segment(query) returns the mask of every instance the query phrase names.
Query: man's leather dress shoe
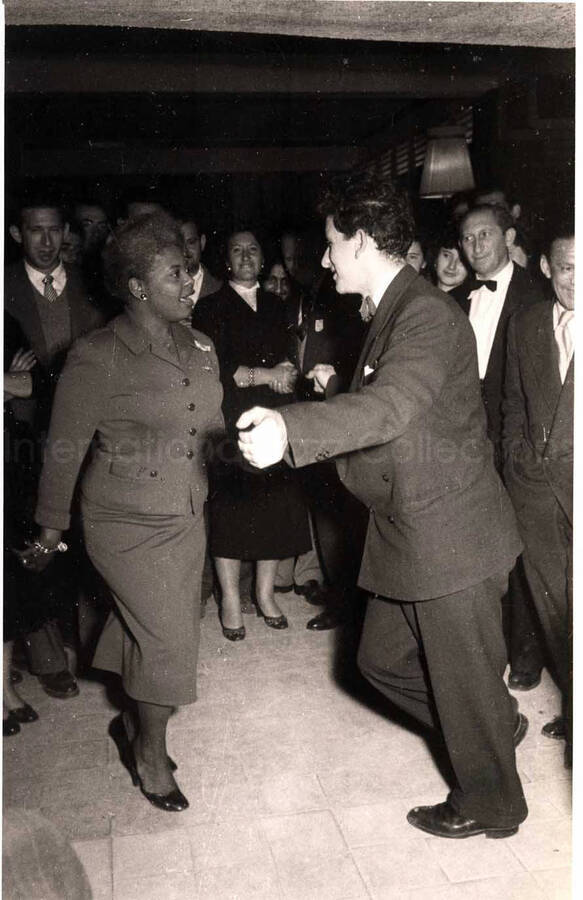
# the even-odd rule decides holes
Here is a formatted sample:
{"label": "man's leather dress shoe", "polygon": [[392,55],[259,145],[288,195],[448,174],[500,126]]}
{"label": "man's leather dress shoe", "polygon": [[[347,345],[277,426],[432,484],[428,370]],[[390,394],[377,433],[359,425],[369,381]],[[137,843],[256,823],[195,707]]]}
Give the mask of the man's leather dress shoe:
{"label": "man's leather dress shoe", "polygon": [[49,696],[61,699],[67,699],[75,697],[79,694],[79,689],[76,681],[72,674],[67,670],[60,671],[62,672],[39,675],[38,679],[43,689]]}
{"label": "man's leather dress shoe", "polygon": [[565,721],[563,716],[557,716],[542,727],[541,732],[544,736],[554,740],[562,740],[566,739],[566,728]]}
{"label": "man's leather dress shoe", "polygon": [[487,826],[481,824],[475,820],[466,818],[457,813],[446,800],[445,802],[432,806],[415,807],[407,815],[408,822],[415,827],[435,836],[460,839],[483,834],[488,838],[506,838],[518,832],[518,825],[506,827]]}
{"label": "man's leather dress shoe", "polygon": [[328,610],[325,610],[309,620],[306,625],[307,629],[316,631],[329,630],[338,626],[340,622],[337,616],[332,612]]}
{"label": "man's leather dress shoe", "polygon": [[538,673],[514,671],[511,670],[508,679],[508,687],[513,690],[530,691],[539,685],[541,680],[541,669]]}
{"label": "man's leather dress shoe", "polygon": [[304,597],[306,601],[312,605],[319,606],[324,605],[325,599],[324,591],[317,581],[313,579],[311,579],[301,585],[294,585],[294,589],[295,593]]}

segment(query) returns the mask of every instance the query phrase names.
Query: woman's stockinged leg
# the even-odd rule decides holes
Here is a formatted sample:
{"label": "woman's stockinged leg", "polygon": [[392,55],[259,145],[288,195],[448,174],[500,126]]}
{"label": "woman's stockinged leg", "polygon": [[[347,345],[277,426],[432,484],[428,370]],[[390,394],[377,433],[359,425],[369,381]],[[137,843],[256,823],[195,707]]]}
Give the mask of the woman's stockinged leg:
{"label": "woman's stockinged leg", "polygon": [[219,557],[215,557],[214,561],[221,590],[221,619],[223,626],[229,629],[234,629],[242,627],[243,621],[241,610],[241,602],[239,585],[241,562],[235,559]]}
{"label": "woman's stockinged leg", "polygon": [[281,610],[274,599],[274,587],[277,568],[279,560],[258,560],[256,574],[256,597],[260,608],[264,615],[270,617],[277,617],[281,615]]}
{"label": "woman's stockinged leg", "polygon": [[176,789],[177,785],[172,773],[168,757],[166,745],[166,734],[168,719],[173,711],[173,707],[138,701],[137,706],[139,722],[138,732],[133,742],[137,770],[145,790],[151,793],[164,795]]}

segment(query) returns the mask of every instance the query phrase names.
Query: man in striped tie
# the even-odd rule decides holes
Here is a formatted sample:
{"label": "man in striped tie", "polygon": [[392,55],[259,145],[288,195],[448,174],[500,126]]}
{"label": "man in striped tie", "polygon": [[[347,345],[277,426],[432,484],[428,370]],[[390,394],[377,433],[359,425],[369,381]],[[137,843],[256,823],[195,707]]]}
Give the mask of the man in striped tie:
{"label": "man in striped tie", "polygon": [[556,677],[563,694],[563,713],[544,726],[542,732],[548,739],[566,739],[565,765],[570,766],[572,753],[571,712],[572,676],[572,564],[573,489],[574,309],[575,241],[572,228],[554,231],[540,260],[541,270],[552,288],[553,302],[544,301],[520,312],[510,321],[505,385],[504,424],[505,481],[514,504],[525,549],[523,554],[525,569]]}
{"label": "man in striped tie", "polygon": [[[6,268],[4,280],[5,309],[20,325],[30,348],[35,354],[42,377],[31,398],[12,400],[15,417],[32,425],[38,438],[33,466],[40,465],[41,439],[48,426],[52,395],[52,385],[56,383],[67,350],[76,338],[102,324],[101,314],[91,301],[79,274],[61,261],[61,247],[68,227],[59,200],[42,189],[19,197],[19,203],[10,216],[10,235],[22,250],[22,259]],[[54,618],[24,637],[31,672],[38,676],[43,689],[51,696],[66,700],[79,694],[76,682],[70,671],[58,621]],[[68,560],[60,566],[52,565],[46,573],[46,602],[62,593],[66,598],[66,605],[75,600],[78,575],[74,568],[73,554],[67,554]]]}

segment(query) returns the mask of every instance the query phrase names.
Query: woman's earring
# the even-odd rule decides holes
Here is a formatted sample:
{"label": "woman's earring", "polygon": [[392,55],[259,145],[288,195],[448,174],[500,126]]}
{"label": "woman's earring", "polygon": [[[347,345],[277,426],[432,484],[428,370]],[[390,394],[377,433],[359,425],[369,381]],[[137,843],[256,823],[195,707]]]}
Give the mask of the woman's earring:
{"label": "woman's earring", "polygon": [[140,292],[140,299],[141,301],[145,301],[148,299],[146,293],[142,292],[141,294]]}

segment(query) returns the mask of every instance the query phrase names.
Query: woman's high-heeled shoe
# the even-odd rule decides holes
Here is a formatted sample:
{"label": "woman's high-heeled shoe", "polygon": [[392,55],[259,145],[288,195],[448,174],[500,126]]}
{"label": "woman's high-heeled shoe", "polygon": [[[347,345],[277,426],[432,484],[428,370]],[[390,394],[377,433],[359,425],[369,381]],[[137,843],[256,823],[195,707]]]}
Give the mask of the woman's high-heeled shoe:
{"label": "woman's high-heeled shoe", "polygon": [[246,636],[246,629],[244,625],[236,628],[230,628],[224,625],[222,621],[222,614],[220,614],[219,619],[224,637],[231,641],[238,641],[243,640]]}
{"label": "woman's high-heeled shoe", "polygon": [[[123,719],[123,715],[121,713],[110,722],[109,733],[117,747],[121,762],[129,772],[134,786],[138,786],[148,801],[158,808],[167,811],[176,812],[185,810],[189,805],[188,801],[181,791],[177,788],[164,795],[150,792],[145,790],[140,776],[138,772],[133,748],[129,740]],[[171,767],[175,772],[176,767],[172,760],[168,758]]]}
{"label": "woman's high-heeled shoe", "polygon": [[289,622],[284,614],[277,616],[268,616],[264,614],[257,602],[257,616],[262,618],[267,626],[276,630],[280,630],[288,628]]}
{"label": "woman's high-heeled shoe", "polygon": [[24,703],[22,706],[9,710],[9,715],[13,717],[21,724],[30,723],[38,720],[39,717],[37,712],[28,704]]}
{"label": "woman's high-heeled shoe", "polygon": [[237,628],[229,628],[223,625],[221,625],[224,637],[231,641],[238,641],[243,640],[246,636],[246,630],[245,625]]}
{"label": "woman's high-heeled shoe", "polygon": [[17,735],[20,731],[20,726],[13,714],[11,710],[3,720],[3,737],[7,737]]}

